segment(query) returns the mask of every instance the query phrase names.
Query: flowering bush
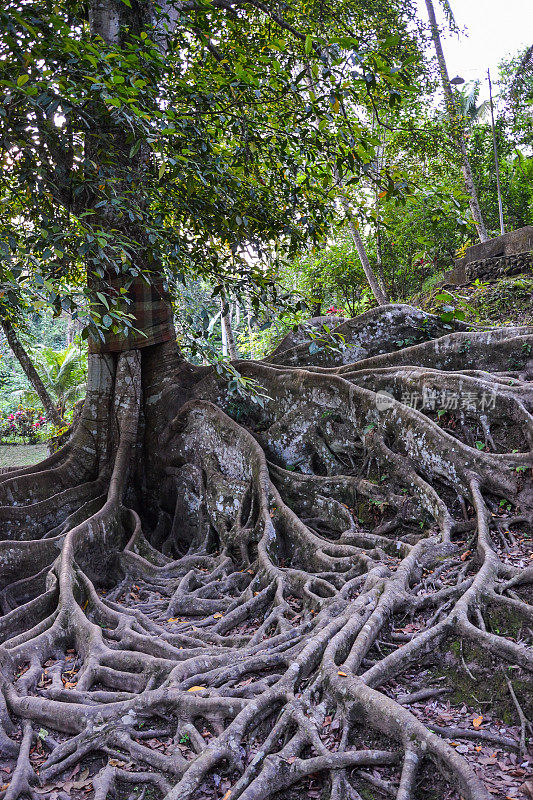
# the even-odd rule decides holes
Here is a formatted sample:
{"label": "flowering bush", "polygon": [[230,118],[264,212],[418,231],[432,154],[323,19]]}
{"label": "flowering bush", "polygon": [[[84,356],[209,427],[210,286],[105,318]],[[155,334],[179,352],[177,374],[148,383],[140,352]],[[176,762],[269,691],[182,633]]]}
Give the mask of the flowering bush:
{"label": "flowering bush", "polygon": [[327,309],[326,314],[329,315],[341,316],[345,316],[345,313],[343,309],[339,308],[335,308],[335,306],[331,306],[331,307]]}
{"label": "flowering bush", "polygon": [[26,407],[19,405],[16,411],[10,413],[1,420],[0,425],[0,435],[2,438],[17,437],[24,439],[33,444],[41,439],[46,425],[46,420],[43,414],[35,409]]}

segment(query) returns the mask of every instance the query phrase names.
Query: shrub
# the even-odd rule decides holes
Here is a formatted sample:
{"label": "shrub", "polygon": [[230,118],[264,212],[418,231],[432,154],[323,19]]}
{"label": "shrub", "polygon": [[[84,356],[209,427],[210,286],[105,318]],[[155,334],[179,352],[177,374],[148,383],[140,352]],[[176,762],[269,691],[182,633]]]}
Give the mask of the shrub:
{"label": "shrub", "polygon": [[2,439],[15,438],[19,438],[32,444],[41,440],[46,433],[46,419],[42,413],[34,408],[26,407],[20,404],[16,410],[4,416],[0,422],[0,435]]}

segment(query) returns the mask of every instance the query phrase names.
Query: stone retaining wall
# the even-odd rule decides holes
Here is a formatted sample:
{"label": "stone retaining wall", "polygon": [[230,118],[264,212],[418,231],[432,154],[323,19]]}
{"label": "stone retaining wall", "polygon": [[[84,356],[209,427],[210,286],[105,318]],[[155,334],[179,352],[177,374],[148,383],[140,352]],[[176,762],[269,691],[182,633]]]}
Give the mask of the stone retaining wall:
{"label": "stone retaining wall", "polygon": [[481,259],[462,264],[444,274],[442,282],[457,285],[471,282],[477,279],[484,280],[492,280],[503,277],[524,273],[533,276],[533,252],[523,252],[517,254]]}

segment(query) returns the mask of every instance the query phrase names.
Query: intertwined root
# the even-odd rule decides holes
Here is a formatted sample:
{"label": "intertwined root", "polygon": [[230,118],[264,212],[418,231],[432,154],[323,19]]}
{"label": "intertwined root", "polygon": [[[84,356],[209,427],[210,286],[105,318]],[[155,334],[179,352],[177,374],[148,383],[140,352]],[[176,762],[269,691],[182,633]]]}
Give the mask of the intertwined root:
{"label": "intertwined root", "polygon": [[[162,426],[173,374],[165,369],[165,387],[156,386],[153,364],[143,369],[144,395],[141,399],[141,361],[134,352],[97,365],[110,371],[104,394],[91,394],[80,426],[67,449],[44,466],[6,474],[0,486],[4,538],[1,544],[0,748],[9,770],[2,797],[68,797],[87,790],[97,799],[157,796],[182,800],[224,796],[226,800],[316,796],[356,800],[370,789],[376,797],[419,798],[436,785],[443,796],[479,800],[490,797],[481,777],[456,745],[465,738],[523,754],[530,729],[524,691],[533,660],[527,641],[533,627],[530,593],[533,569],[524,564],[533,512],[531,487],[533,394],[523,356],[533,336],[522,329],[488,333],[461,331],[436,339],[438,323],[411,310],[387,308],[345,325],[348,346],[369,347],[377,331],[388,330],[364,362],[339,367],[337,350],[322,350],[322,364],[304,368],[307,344],[279,350],[269,364],[241,363],[241,371],[261,382],[270,398],[263,410],[227,399],[209,375],[195,384],[174,419]],[[514,667],[500,682],[521,722],[518,734],[434,724],[422,718],[419,700],[439,697],[452,688],[454,670],[471,688],[485,682],[496,664]],[[427,342],[383,356],[393,343],[421,325]],[[469,398],[470,405],[441,409],[438,404],[444,390]],[[142,458],[140,442],[156,432],[158,445]],[[468,352],[484,352],[489,341],[492,355],[468,362]],[[429,352],[440,359],[439,368],[423,369]],[[407,398],[424,397],[417,408]],[[385,405],[375,392],[388,392]]]}

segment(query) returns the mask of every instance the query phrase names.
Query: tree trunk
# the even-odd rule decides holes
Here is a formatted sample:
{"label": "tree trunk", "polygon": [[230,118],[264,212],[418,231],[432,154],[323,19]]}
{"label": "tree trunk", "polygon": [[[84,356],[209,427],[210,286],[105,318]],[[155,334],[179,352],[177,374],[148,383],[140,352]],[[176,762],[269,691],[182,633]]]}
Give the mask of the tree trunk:
{"label": "tree trunk", "polygon": [[[373,295],[378,305],[385,305],[388,301],[386,291],[380,284],[370,264],[364,243],[356,225],[352,218],[350,204],[343,180],[335,162],[333,162],[333,173],[339,190],[341,201],[349,220],[349,226],[352,239],[356,247],[363,270]],[[315,93],[315,88],[311,72],[307,63],[306,68],[307,79],[311,91]]]}
{"label": "tree trunk", "polygon": [[[90,778],[96,796],[120,795],[122,784],[152,787],[165,800],[197,800],[215,772],[231,793],[244,800],[268,800],[276,793],[306,800],[312,774],[328,800],[349,797],[366,785],[365,768],[388,785],[412,785],[419,760],[431,759],[431,789],[443,797],[455,790],[467,800],[489,800],[482,780],[448,743],[465,735],[463,727],[429,728],[408,704],[454,689],[454,674],[463,675],[456,645],[468,647],[475,694],[481,679],[490,693],[503,661],[511,666],[519,688],[533,666],[525,641],[531,610],[520,594],[529,568],[505,561],[509,548],[496,551],[492,543],[533,516],[533,501],[520,471],[533,466],[532,453],[510,453],[519,437],[532,447],[533,363],[526,354],[509,374],[509,360],[533,340],[524,328],[479,332],[460,322],[451,336],[440,319],[406,306],[386,306],[339,325],[325,342],[277,347],[277,355],[260,362],[238,362],[242,377],[258,382],[269,399],[245,412],[214,370],[185,363],[173,342],[117,353],[91,354],[87,397],[81,419],[68,445],[41,464],[0,473],[0,582],[3,702],[0,706],[0,746],[11,778],[9,800],[23,800],[35,781],[30,753],[34,739],[45,742],[38,775],[43,786],[64,785],[65,777],[97,755]],[[477,416],[448,434],[437,425],[431,395],[474,397],[484,416],[484,433],[477,432]],[[506,734],[482,731],[505,765],[519,745],[518,727],[505,723]],[[334,722],[352,734],[345,744],[318,736]],[[414,675],[430,670],[438,684],[413,693]],[[494,512],[493,497],[507,498],[513,517]],[[498,603],[509,617],[498,618],[497,632],[485,628]],[[460,680],[468,718],[476,718],[479,700],[470,701]],[[527,565],[528,539],[512,538]],[[468,443],[482,435],[483,452]],[[410,761],[415,743],[421,755]]]}
{"label": "tree trunk", "polygon": [[57,408],[49,394],[44,384],[32,362],[16,335],[11,324],[3,318],[0,322],[10,348],[21,365],[24,372],[30,383],[33,387],[41,402],[48,420],[58,427],[62,426],[64,422]]}
{"label": "tree trunk", "polygon": [[[351,236],[356,248],[363,269],[369,285],[378,305],[383,305],[387,303],[388,299],[384,290],[380,285],[370,263],[365,246],[356,223],[350,215],[349,220],[349,227]],[[343,197],[342,202],[348,214],[350,210],[347,199]]]}
{"label": "tree trunk", "polygon": [[447,112],[454,131],[454,138],[462,163],[462,169],[466,190],[468,194],[471,213],[481,242],[488,241],[488,236],[478,199],[472,171],[466,148],[462,127],[462,121],[454,99],[447,68],[432,0],[425,0],[430,24],[430,30],[434,45],[445,98]]}
{"label": "tree trunk", "polygon": [[234,360],[238,358],[233,331],[229,304],[225,290],[221,290],[220,296],[221,308],[221,319],[224,336],[223,342],[225,338],[227,352],[230,360]]}
{"label": "tree trunk", "polygon": [[[461,795],[466,800],[490,800],[477,763],[463,758],[454,745],[466,737],[498,749],[498,761],[515,773],[521,730],[497,714],[516,715],[513,699],[501,697],[501,673],[509,665],[518,694],[531,676],[533,658],[526,642],[531,624],[529,541],[523,534],[533,518],[530,478],[533,442],[533,336],[527,327],[480,331],[462,322],[449,323],[408,305],[377,307],[317,339],[295,342],[293,333],[263,362],[237,361],[245,395],[224,384],[215,368],[187,364],[178,351],[168,318],[158,317],[159,343],[149,344],[154,320],[139,312],[134,322],[148,337],[105,342],[99,352],[90,352],[87,396],[79,423],[66,447],[38,465],[0,472],[0,742],[4,773],[10,777],[3,800],[89,788],[96,798],[154,795],[165,800],[197,800],[204,795],[243,800],[268,800],[276,796],[304,800],[319,791],[325,800],[351,798],[386,785],[400,797]],[[502,704],[491,710],[491,725],[435,726],[410,704],[460,688],[470,722],[479,712],[478,688]],[[115,30],[113,18],[100,23],[99,31]],[[476,406],[473,414],[459,404],[462,397]]]}

